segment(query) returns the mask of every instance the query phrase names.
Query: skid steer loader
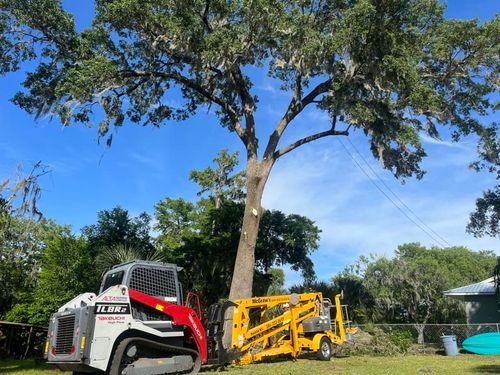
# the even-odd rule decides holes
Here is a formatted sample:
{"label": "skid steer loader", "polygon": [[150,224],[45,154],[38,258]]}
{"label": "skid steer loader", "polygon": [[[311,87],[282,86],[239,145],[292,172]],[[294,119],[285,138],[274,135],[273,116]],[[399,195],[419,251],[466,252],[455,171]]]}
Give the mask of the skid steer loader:
{"label": "skid steer loader", "polygon": [[177,278],[178,267],[172,264],[152,262],[135,261],[114,267],[104,275],[99,294],[87,293],[78,296],[63,306],[51,316],[45,351],[47,362],[55,365],[62,370],[71,371],[75,374],[104,373],[112,375],[144,375],[182,373],[194,374],[198,372],[202,363],[207,362],[207,343],[204,329],[195,311],[182,305],[181,288]]}

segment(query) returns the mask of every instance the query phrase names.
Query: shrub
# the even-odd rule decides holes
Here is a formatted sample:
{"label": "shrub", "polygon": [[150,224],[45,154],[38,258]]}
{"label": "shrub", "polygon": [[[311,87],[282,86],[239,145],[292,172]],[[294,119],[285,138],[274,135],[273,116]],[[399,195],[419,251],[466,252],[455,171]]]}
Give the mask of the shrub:
{"label": "shrub", "polygon": [[364,331],[372,335],[376,334],[375,333],[376,328],[374,324],[372,322],[368,322],[364,327]]}
{"label": "shrub", "polygon": [[412,335],[409,331],[405,331],[397,330],[389,333],[388,336],[389,340],[398,348],[401,353],[407,353],[409,349],[414,342],[414,339]]}
{"label": "shrub", "polygon": [[378,328],[373,327],[373,329],[371,333],[359,330],[358,333],[354,334],[351,340],[344,345],[338,347],[338,354],[343,355],[360,355],[383,356],[393,356],[401,353],[400,348],[391,341],[388,334]]}

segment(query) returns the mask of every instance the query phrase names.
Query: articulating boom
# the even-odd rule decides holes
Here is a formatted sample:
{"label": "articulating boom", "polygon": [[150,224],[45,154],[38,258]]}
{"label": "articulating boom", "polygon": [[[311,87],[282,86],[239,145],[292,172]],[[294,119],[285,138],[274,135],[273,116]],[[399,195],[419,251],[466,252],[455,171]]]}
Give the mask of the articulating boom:
{"label": "articulating boom", "polygon": [[[332,344],[340,345],[345,342],[345,335],[339,294],[335,298],[335,316],[333,322],[329,313],[333,303],[328,299],[324,299],[321,293],[306,293],[234,300],[212,307],[209,316],[208,334],[210,358],[217,357],[220,364],[230,363],[241,364],[246,364],[260,361],[267,357],[282,355],[289,355],[295,359],[302,351],[315,352],[320,360],[329,360],[332,353]],[[231,342],[229,348],[225,349],[222,341],[223,333],[223,319],[229,307],[233,307],[231,333]]]}

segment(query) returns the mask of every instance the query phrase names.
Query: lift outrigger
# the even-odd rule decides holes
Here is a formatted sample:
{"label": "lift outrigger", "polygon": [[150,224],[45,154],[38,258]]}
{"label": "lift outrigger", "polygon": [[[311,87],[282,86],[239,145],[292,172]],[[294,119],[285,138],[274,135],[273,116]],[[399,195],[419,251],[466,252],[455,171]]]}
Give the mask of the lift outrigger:
{"label": "lift outrigger", "polygon": [[[278,356],[290,356],[295,359],[303,351],[314,352],[320,360],[330,360],[332,353],[332,345],[342,345],[346,339],[340,300],[341,294],[335,296],[335,306],[328,298],[323,298],[322,293],[306,293],[277,296],[258,297],[228,301],[220,305],[213,305],[209,311],[207,336],[209,351],[209,362],[222,365],[229,364],[247,364],[261,361],[266,358]],[[224,330],[224,318],[229,308],[233,308],[231,327],[231,341],[229,347],[225,347],[223,342]],[[331,314],[331,309],[335,310],[333,320]]]}

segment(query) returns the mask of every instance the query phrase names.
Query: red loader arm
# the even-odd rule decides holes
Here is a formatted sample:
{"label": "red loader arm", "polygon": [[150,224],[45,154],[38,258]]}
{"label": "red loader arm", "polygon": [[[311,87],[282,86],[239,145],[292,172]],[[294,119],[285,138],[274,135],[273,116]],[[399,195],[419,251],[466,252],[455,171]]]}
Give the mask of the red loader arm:
{"label": "red loader arm", "polygon": [[196,313],[193,309],[167,302],[143,293],[137,291],[133,289],[129,288],[128,291],[130,298],[140,303],[150,307],[171,317],[174,325],[182,325],[187,327],[195,341],[203,364],[207,362],[207,343],[205,331]]}

